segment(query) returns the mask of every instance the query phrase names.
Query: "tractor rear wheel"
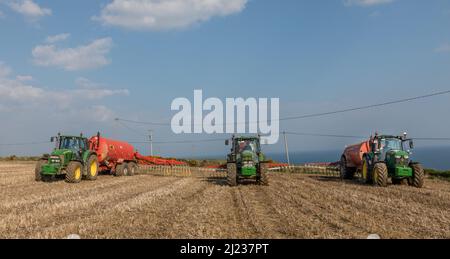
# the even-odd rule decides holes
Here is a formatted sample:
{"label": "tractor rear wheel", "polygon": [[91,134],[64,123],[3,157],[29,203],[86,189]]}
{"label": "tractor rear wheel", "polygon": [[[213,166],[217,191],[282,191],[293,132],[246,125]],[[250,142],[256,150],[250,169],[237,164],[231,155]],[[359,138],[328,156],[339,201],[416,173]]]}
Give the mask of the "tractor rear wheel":
{"label": "tractor rear wheel", "polygon": [[347,167],[347,162],[345,157],[344,156],[341,158],[340,167],[340,176],[342,180],[349,180],[353,179],[355,172],[355,170],[356,169]]}
{"label": "tractor rear wheel", "polygon": [[417,164],[411,164],[410,166],[413,170],[413,177],[409,179],[409,184],[417,188],[422,188],[424,184],[424,180],[425,176],[424,170],[421,164],[415,163]]}
{"label": "tractor rear wheel", "polygon": [[115,175],[115,176],[119,177],[123,176],[127,176],[128,174],[128,168],[126,164],[124,163],[122,164],[120,164],[116,166]]}
{"label": "tractor rear wheel", "polygon": [[136,174],[137,170],[137,164],[135,162],[131,162],[127,164],[128,170],[128,176],[134,176]]}
{"label": "tractor rear wheel", "polygon": [[372,180],[373,178],[373,183],[375,186],[386,187],[387,187],[388,183],[388,170],[386,164],[382,163],[376,163],[373,169],[373,175]]}
{"label": "tractor rear wheel", "polygon": [[227,182],[229,186],[237,186],[237,168],[235,163],[228,163],[227,166]]}
{"label": "tractor rear wheel", "polygon": [[82,179],[82,163],[73,161],[69,163],[65,177],[65,181],[69,183],[80,183]]}
{"label": "tractor rear wheel", "polygon": [[96,155],[91,155],[87,161],[86,165],[87,169],[87,172],[86,179],[92,181],[97,179],[99,168],[98,159]]}
{"label": "tractor rear wheel", "polygon": [[35,168],[35,181],[41,181],[43,180],[42,173],[42,167],[46,162],[47,164],[47,160],[39,160],[36,165]]}
{"label": "tractor rear wheel", "polygon": [[267,173],[268,173],[268,167],[267,163],[260,163],[259,166],[259,177],[258,182],[260,185],[267,186],[269,185],[269,181]]}

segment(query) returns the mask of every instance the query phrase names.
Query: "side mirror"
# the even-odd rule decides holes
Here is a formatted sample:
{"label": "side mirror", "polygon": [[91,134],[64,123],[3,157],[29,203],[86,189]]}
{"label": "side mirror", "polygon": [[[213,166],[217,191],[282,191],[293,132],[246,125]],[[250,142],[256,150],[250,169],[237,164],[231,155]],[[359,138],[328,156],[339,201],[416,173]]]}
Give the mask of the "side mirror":
{"label": "side mirror", "polygon": [[414,143],[411,139],[409,143],[410,149],[414,149]]}
{"label": "side mirror", "polygon": [[230,145],[229,144],[229,140],[226,140],[225,143],[226,146]]}
{"label": "side mirror", "polygon": [[50,142],[54,142],[55,141],[55,137],[51,137],[50,140]]}

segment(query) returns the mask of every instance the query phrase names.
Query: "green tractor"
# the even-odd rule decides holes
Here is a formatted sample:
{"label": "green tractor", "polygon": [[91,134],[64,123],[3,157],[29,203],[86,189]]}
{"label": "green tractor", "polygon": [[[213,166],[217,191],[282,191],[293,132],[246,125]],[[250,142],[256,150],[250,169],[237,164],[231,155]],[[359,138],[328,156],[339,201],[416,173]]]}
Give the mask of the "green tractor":
{"label": "green tractor", "polygon": [[51,142],[56,142],[56,146],[52,153],[44,155],[36,164],[35,173],[35,181],[45,181],[53,179],[58,176],[64,176],[67,183],[80,183],[83,177],[87,180],[96,180],[98,175],[99,165],[97,155],[94,151],[90,150],[88,139],[81,134],[80,136],[64,136],[58,133],[58,136],[51,138]]}
{"label": "green tractor", "polygon": [[[261,150],[261,137],[237,137],[233,136],[231,143],[231,152],[227,158],[227,181],[230,186],[237,186],[242,179],[255,179],[259,185],[269,185],[269,180],[267,174],[268,169],[265,157]],[[225,144],[230,146],[230,141],[226,140]]]}
{"label": "green tractor", "polygon": [[413,139],[407,139],[406,133],[402,136],[379,135],[377,134],[369,140],[369,151],[363,155],[362,168],[362,180],[367,183],[371,183],[377,186],[386,187],[388,184],[388,178],[391,178],[393,184],[401,184],[413,186],[419,188],[423,188],[425,175],[424,170],[421,164],[411,160],[411,151],[414,147]]}

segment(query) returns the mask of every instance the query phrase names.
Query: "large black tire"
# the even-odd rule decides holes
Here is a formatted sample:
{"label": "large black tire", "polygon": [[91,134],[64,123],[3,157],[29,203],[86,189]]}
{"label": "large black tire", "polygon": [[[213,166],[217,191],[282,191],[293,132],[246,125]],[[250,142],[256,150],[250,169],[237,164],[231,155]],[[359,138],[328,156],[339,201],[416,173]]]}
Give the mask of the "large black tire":
{"label": "large black tire", "polygon": [[424,182],[425,176],[424,170],[422,165],[418,163],[415,163],[410,165],[410,166],[413,170],[413,179],[412,177],[409,181],[409,184],[417,188],[421,188],[424,186]]}
{"label": "large black tire", "polygon": [[73,161],[69,163],[69,164],[66,171],[65,180],[68,183],[80,183],[82,179],[82,171],[83,173],[82,163]]}
{"label": "large black tire", "polygon": [[354,173],[355,175],[356,169],[355,168],[351,168],[347,167],[347,162],[345,157],[343,156],[342,156],[340,164],[340,178],[343,180],[352,180],[354,177]]}
{"label": "large black tire", "polygon": [[383,187],[387,187],[388,183],[388,169],[385,163],[378,163],[374,165],[372,177],[373,181],[373,184],[376,186]]}
{"label": "large black tire", "polygon": [[235,163],[228,163],[227,166],[227,181],[228,185],[233,187],[236,186],[237,186],[237,168]]}
{"label": "large black tire", "polygon": [[128,176],[134,176],[137,172],[137,164],[135,162],[131,162],[127,164],[128,168]]}
{"label": "large black tire", "polygon": [[36,163],[35,170],[35,181],[39,181],[38,182],[43,180],[42,173],[42,166],[48,162],[47,160],[40,160]]}
{"label": "large black tire", "polygon": [[122,163],[124,164],[120,164],[116,166],[115,175],[115,176],[120,177],[124,176],[128,176],[128,168],[126,163]]}
{"label": "large black tire", "polygon": [[268,167],[267,163],[260,163],[259,165],[259,169],[258,184],[265,186],[267,186],[269,185],[269,181],[267,173],[268,173]]}
{"label": "large black tire", "polygon": [[88,159],[86,165],[86,179],[92,181],[96,180],[98,176],[99,169],[99,165],[97,156],[95,155],[91,155]]}

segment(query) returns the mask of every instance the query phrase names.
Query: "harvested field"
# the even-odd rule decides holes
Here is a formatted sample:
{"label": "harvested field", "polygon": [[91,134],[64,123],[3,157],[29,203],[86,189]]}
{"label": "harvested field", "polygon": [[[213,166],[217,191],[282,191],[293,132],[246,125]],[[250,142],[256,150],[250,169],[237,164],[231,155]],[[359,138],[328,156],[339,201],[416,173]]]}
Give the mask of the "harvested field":
{"label": "harvested field", "polygon": [[34,183],[34,163],[2,162],[0,168],[0,238],[64,238],[71,234],[78,234],[83,238],[365,238],[370,234],[376,233],[383,238],[450,238],[450,182],[435,179],[427,181],[424,190],[405,186],[391,186],[387,188],[377,188],[352,182],[343,182],[331,177],[276,173],[270,174],[271,186],[265,187],[247,184],[234,188],[227,187],[224,179],[203,174],[186,177],[172,177],[152,175],[141,175],[120,178],[105,175],[93,182],[84,181],[80,184],[68,184],[62,181],[47,183]]}

